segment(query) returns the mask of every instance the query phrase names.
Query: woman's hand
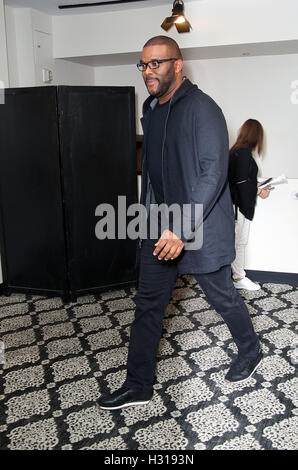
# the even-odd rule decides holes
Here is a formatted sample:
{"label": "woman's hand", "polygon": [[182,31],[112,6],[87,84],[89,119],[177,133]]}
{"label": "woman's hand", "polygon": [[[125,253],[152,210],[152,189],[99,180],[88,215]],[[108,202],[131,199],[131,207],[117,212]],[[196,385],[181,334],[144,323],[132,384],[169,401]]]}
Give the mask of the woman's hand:
{"label": "woman's hand", "polygon": [[262,199],[266,199],[269,196],[270,192],[271,185],[267,185],[263,188],[258,188],[258,193],[257,191],[258,197],[259,195]]}

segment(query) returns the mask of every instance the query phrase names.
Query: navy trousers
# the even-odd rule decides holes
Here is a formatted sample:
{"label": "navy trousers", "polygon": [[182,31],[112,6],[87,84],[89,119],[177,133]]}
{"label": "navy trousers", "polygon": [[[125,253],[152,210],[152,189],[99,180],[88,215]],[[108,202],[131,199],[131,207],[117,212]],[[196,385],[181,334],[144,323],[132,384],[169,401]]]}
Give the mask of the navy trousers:
{"label": "navy trousers", "polygon": [[[143,391],[152,389],[155,377],[156,359],[163,326],[163,318],[178,276],[176,260],[170,261],[158,260],[157,256],[153,256],[154,242],[150,240],[143,240],[140,258],[139,283],[136,298],[135,319],[131,328],[126,380],[124,385],[135,390]],[[211,305],[222,317],[226,323],[237,346],[239,355],[243,357],[255,357],[260,347],[258,336],[254,331],[247,307],[235,288],[231,278],[231,266],[225,266],[215,272],[204,274],[193,274],[206,296]]]}

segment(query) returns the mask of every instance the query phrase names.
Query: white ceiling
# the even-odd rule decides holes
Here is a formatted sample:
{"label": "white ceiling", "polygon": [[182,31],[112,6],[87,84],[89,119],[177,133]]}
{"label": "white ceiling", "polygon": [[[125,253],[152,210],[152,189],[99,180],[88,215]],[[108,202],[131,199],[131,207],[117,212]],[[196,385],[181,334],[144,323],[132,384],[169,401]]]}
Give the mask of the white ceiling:
{"label": "white ceiling", "polygon": [[[107,5],[69,9],[58,9],[59,5],[91,3],[103,2],[108,0],[4,0],[5,4],[13,7],[32,8],[51,15],[60,15],[89,13],[113,11],[118,11],[130,9],[143,8],[165,5],[169,5],[169,14],[170,14],[174,0],[150,0],[134,1],[127,3],[111,5]],[[184,3],[186,3],[199,0],[184,0]]]}

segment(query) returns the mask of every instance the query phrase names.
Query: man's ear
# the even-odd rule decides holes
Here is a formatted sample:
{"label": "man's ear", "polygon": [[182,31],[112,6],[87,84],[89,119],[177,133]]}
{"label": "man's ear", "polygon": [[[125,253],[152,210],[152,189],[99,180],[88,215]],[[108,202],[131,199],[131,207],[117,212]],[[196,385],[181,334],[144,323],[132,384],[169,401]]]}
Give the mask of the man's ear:
{"label": "man's ear", "polygon": [[177,59],[175,62],[175,71],[177,74],[181,72],[183,67],[183,63],[182,59]]}

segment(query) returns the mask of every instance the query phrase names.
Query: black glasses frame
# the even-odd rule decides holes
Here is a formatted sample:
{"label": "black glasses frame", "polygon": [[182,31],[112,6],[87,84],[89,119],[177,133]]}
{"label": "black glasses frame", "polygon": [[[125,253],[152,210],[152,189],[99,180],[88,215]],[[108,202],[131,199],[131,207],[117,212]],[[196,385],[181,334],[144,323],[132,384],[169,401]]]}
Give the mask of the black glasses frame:
{"label": "black glasses frame", "polygon": [[[151,61],[147,63],[143,62],[138,63],[137,66],[138,70],[142,72],[144,72],[147,68],[149,66],[150,70],[159,68],[160,64],[166,62],[171,61],[175,61],[179,59],[173,58],[168,58],[166,59],[159,59],[151,60]],[[159,65],[153,67],[149,64],[153,64],[151,63],[155,62]]]}

